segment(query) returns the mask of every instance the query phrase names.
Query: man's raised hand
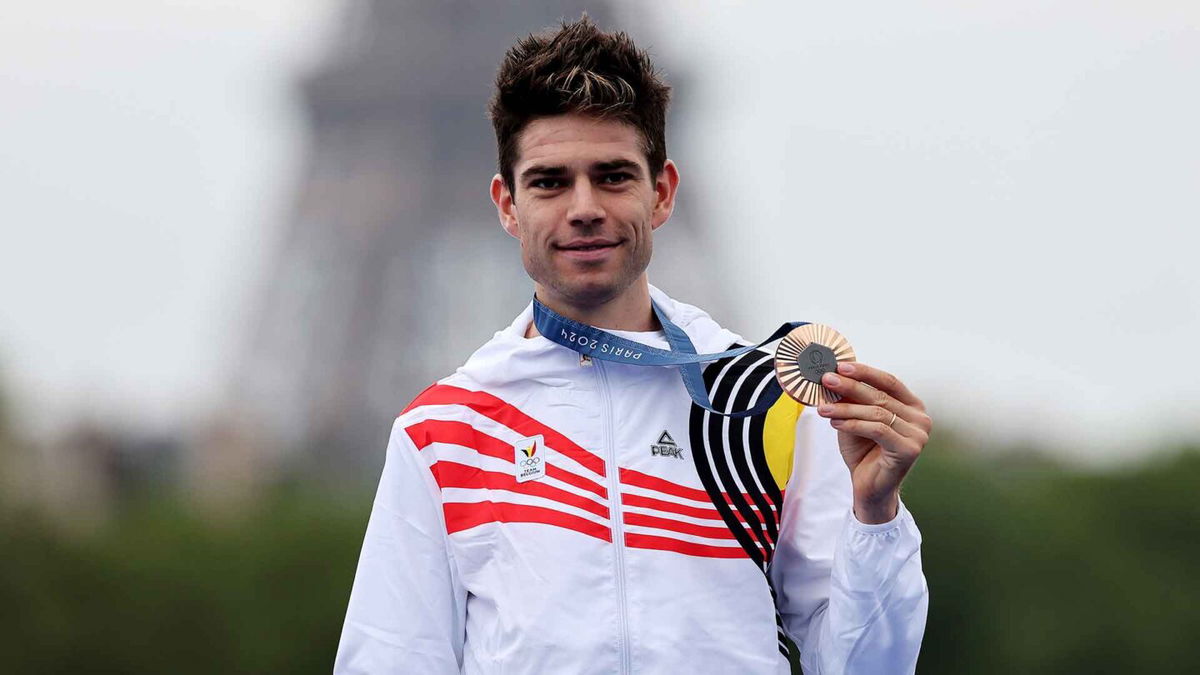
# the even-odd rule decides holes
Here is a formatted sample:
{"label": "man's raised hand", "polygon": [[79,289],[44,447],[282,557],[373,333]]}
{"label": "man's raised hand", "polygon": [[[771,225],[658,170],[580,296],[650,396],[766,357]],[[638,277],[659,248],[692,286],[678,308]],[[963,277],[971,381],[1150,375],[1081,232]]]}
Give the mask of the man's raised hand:
{"label": "man's raised hand", "polygon": [[932,423],[923,403],[894,375],[859,362],[843,362],[838,365],[838,374],[828,373],[822,378],[822,385],[843,397],[839,402],[819,406],[818,414],[831,419],[831,425],[838,430],[839,448],[852,476],[855,516],[862,523],[884,523],[894,518],[898,510],[900,484],[928,441]]}

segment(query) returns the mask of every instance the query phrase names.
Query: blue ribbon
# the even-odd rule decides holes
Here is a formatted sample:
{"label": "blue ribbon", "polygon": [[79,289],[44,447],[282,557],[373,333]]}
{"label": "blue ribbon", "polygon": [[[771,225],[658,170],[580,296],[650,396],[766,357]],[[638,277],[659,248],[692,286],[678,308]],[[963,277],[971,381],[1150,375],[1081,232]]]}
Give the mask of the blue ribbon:
{"label": "blue ribbon", "polygon": [[756,345],[741,347],[717,353],[698,354],[687,333],[670,321],[657,304],[652,302],[653,311],[661,324],[670,348],[666,350],[649,346],[564,317],[544,305],[535,296],[533,300],[534,324],[542,336],[560,345],[592,358],[631,365],[652,366],[678,366],[685,386],[695,404],[707,411],[721,415],[736,418],[758,415],[766,412],[783,392],[776,379],[772,378],[755,406],[745,411],[721,411],[714,409],[704,383],[699,364],[742,355],[785,336],[793,329],[808,322],[791,322],[784,324],[765,340]]}

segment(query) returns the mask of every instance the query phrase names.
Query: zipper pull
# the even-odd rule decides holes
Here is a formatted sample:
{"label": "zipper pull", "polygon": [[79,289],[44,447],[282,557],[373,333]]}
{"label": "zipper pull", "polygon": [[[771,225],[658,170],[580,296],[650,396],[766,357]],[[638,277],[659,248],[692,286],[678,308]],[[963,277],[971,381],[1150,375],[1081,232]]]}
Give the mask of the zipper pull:
{"label": "zipper pull", "polygon": [[580,354],[580,366],[585,367],[590,367],[593,365],[592,358],[585,354]]}

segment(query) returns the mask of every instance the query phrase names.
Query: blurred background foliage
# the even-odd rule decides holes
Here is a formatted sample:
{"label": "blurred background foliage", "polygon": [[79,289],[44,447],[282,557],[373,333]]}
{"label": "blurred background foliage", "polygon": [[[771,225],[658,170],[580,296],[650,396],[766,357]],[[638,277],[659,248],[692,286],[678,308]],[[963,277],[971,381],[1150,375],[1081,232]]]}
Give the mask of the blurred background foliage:
{"label": "blurred background foliage", "polygon": [[[1141,465],[1106,471],[1079,471],[1054,464],[1034,451],[967,452],[965,443],[944,432],[936,436],[907,482],[906,499],[923,529],[925,570],[931,589],[930,613],[919,673],[1159,673],[1200,671],[1200,588],[1192,578],[1200,552],[1195,530],[1200,518],[1194,487],[1200,483],[1200,447],[1182,448]],[[6,672],[35,673],[243,673],[329,673],[373,492],[368,488],[344,491],[297,483],[273,485],[249,506],[224,514],[207,511],[168,488],[147,486],[127,492],[106,517],[83,529],[24,506],[8,503],[0,517],[0,607],[4,607],[0,643]]]}
{"label": "blurred background foliage", "polygon": [[1192,579],[1200,553],[1196,530],[1200,515],[1194,489],[1200,482],[1200,447],[1182,448],[1136,467],[1107,472],[1079,471],[1056,466],[1032,452],[988,456],[958,452],[952,440],[941,437],[933,442],[908,480],[905,498],[921,526],[926,575],[931,591],[929,622],[919,667],[920,673],[1200,673],[1200,652],[1194,639],[1200,632],[1200,588]]}
{"label": "blurred background foliage", "polygon": [[58,533],[32,513],[6,512],[0,525],[5,554],[0,557],[0,606],[5,607],[0,643],[6,673],[329,673],[370,503],[369,493],[339,497],[323,492],[281,488],[236,521],[215,522],[189,511],[169,495],[130,499],[110,522],[86,535]]}

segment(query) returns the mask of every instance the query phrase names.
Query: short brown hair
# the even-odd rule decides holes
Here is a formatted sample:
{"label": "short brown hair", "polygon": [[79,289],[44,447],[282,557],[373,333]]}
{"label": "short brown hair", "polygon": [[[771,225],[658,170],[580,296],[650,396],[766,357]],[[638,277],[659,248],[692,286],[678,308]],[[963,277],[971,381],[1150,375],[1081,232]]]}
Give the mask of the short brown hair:
{"label": "short brown hair", "polygon": [[499,171],[509,189],[514,190],[513,173],[520,133],[530,121],[539,117],[575,113],[627,122],[640,131],[652,179],[657,176],[666,161],[665,118],[671,89],[660,77],[646,52],[638,49],[625,32],[608,33],[601,31],[585,13],[577,22],[563,23],[557,32],[526,36],[506,52],[496,78],[496,90],[490,102],[489,113],[497,138]]}

